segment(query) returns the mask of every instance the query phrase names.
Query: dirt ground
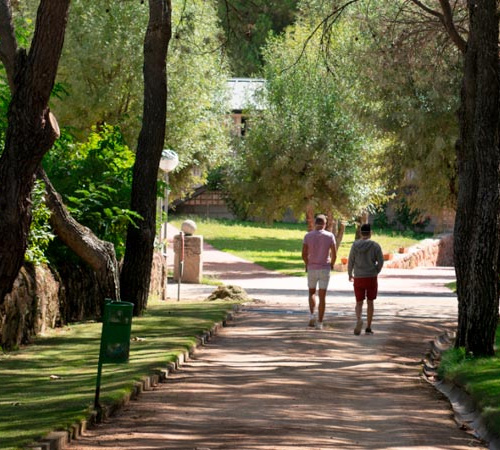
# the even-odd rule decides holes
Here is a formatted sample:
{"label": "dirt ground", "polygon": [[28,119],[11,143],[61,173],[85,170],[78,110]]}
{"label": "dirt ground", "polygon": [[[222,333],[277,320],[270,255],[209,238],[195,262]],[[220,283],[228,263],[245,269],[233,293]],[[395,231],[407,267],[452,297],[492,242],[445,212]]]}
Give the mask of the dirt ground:
{"label": "dirt ground", "polygon": [[385,314],[374,320],[374,335],[353,336],[353,317],[347,314],[329,315],[323,332],[307,327],[307,316],[303,310],[270,307],[264,303],[258,303],[245,309],[214,339],[195,353],[194,358],[152,391],[146,392],[105,423],[90,431],[67,448],[75,450],[92,449],[260,449],[455,449],[488,448],[468,433],[458,428],[447,400],[422,378],[420,360],[428,348],[431,339],[453,323],[431,316]]}

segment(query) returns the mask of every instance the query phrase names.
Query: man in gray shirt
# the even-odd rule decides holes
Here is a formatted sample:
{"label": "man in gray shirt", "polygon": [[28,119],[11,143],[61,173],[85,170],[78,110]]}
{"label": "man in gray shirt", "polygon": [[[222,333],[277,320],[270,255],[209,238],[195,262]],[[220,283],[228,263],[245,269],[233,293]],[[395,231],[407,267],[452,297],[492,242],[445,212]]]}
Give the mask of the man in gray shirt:
{"label": "man in gray shirt", "polygon": [[363,326],[362,313],[363,303],[366,297],[367,303],[367,326],[365,330],[365,334],[373,334],[371,327],[374,310],[374,301],[377,297],[378,285],[378,276],[383,266],[384,261],[382,251],[380,245],[371,239],[371,229],[370,224],[363,224],[361,227],[361,239],[355,241],[351,248],[348,261],[348,271],[349,281],[353,281],[356,301],[356,305],[355,309],[357,321],[354,331],[354,335],[360,335]]}

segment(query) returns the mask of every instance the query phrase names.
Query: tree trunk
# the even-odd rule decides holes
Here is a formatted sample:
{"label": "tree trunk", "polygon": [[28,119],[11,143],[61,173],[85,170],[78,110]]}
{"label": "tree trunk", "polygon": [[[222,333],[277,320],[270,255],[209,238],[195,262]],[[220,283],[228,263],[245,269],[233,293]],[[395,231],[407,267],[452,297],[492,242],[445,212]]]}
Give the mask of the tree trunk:
{"label": "tree trunk", "polygon": [[328,211],[326,215],[327,217],[327,222],[326,227],[325,229],[330,232],[334,234],[336,234],[337,230],[337,222],[333,217],[333,213],[330,211]]}
{"label": "tree trunk", "polygon": [[468,1],[470,26],[465,59],[465,66],[459,115],[460,123],[460,139],[457,146],[459,189],[455,227],[455,241],[454,252],[459,310],[456,346],[465,346],[466,351],[478,356],[494,354],[495,333],[498,323],[498,266],[500,242],[500,201],[499,96],[498,17],[496,0]]}
{"label": "tree trunk", "polygon": [[345,224],[340,219],[338,220],[333,218],[333,213],[328,211],[327,218],[327,227],[326,229],[334,234],[336,241],[336,245],[337,249],[340,247],[343,237],[345,230]]}
{"label": "tree trunk", "polygon": [[99,239],[94,234],[90,229],[80,224],[70,216],[59,195],[55,190],[44,171],[40,168],[37,173],[39,179],[44,181],[46,188],[46,204],[51,212],[50,223],[58,237],[95,271],[103,298],[119,299],[119,275],[118,265],[113,244]]}
{"label": "tree trunk", "polygon": [[166,107],[167,96],[166,59],[171,33],[171,0],[149,0],[149,21],[144,42],[144,101],[142,127],[138,140],[136,159],[134,167],[131,200],[131,209],[140,214],[143,219],[138,221],[137,227],[130,225],[128,229],[125,256],[120,280],[122,299],[134,303],[134,314],[141,315],[147,305],[156,229],[156,207],[158,170],[165,137]]}
{"label": "tree trunk", "polygon": [[336,241],[336,245],[337,249],[339,248],[342,242],[345,231],[345,224],[343,221],[339,221],[338,226],[338,230],[336,234],[335,233]]}
{"label": "tree trunk", "polygon": [[44,155],[50,148],[59,135],[59,129],[56,121],[49,111],[48,102],[53,87],[63,43],[70,0],[42,0],[38,9],[35,31],[29,54],[22,50],[17,49],[10,14],[10,1],[0,0],[0,12],[2,16],[0,23],[0,56],[7,71],[7,75],[12,91],[12,97],[8,114],[8,126],[4,151],[0,159],[0,249],[0,304],[11,289],[23,263],[31,220],[31,193],[35,178],[35,173]]}
{"label": "tree trunk", "polygon": [[368,223],[369,217],[369,213],[365,211],[357,218],[356,222],[357,226],[356,225],[355,240],[359,240],[361,237],[361,225]]}
{"label": "tree trunk", "polygon": [[306,219],[307,229],[308,231],[312,231],[314,228],[314,211],[312,206],[310,205],[308,205],[306,209]]}

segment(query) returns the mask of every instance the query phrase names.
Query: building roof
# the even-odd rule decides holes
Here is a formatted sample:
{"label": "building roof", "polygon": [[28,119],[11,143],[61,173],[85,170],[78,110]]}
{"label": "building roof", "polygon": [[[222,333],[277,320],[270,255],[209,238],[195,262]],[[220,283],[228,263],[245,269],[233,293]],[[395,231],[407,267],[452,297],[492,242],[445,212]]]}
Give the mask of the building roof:
{"label": "building roof", "polygon": [[251,108],[260,110],[264,109],[264,98],[265,80],[257,78],[229,78],[227,84],[230,95],[230,107],[232,111],[240,111]]}

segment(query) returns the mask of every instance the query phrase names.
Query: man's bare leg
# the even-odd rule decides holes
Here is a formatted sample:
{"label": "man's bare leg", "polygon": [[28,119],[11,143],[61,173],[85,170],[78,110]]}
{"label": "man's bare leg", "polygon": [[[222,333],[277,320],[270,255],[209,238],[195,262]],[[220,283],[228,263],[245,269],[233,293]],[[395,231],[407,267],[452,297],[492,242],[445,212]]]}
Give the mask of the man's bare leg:
{"label": "man's bare leg", "polygon": [[363,327],[362,315],[363,301],[356,301],[355,311],[357,320],[354,332],[355,335],[359,335],[361,333],[362,325]]}
{"label": "man's bare leg", "polygon": [[324,316],[326,307],[326,289],[319,289],[319,297],[318,318],[318,319],[322,324]]}
{"label": "man's bare leg", "polygon": [[355,311],[357,320],[359,321],[362,320],[362,313],[363,305],[363,301],[356,301]]}
{"label": "man's bare leg", "polygon": [[309,304],[310,314],[309,325],[310,327],[314,327],[316,323],[315,315],[316,299],[315,300],[316,294],[316,289],[314,288],[309,288]]}
{"label": "man's bare leg", "polygon": [[371,326],[374,312],[374,301],[372,300],[367,300],[367,328],[371,330]]}
{"label": "man's bare leg", "polygon": [[314,314],[316,305],[316,301],[315,296],[316,298],[315,292],[316,294],[316,289],[314,288],[309,288],[309,304],[310,314]]}

